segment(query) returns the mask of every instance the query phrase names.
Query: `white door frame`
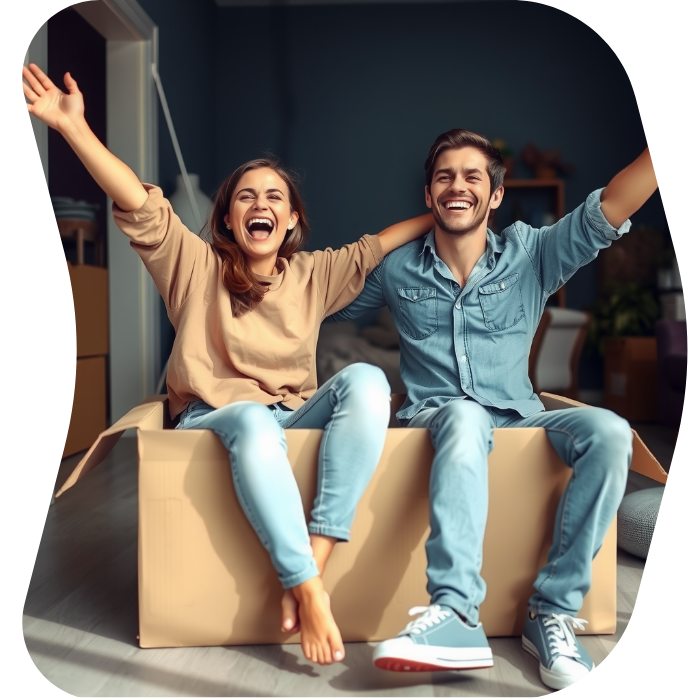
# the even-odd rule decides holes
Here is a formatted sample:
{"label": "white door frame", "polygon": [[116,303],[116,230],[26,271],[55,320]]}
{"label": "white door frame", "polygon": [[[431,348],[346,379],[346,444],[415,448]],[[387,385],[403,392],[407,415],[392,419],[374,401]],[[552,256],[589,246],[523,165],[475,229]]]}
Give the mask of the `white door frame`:
{"label": "white door frame", "polygon": [[[29,63],[34,63],[46,70],[48,63],[48,53],[47,24],[43,24],[39,29],[32,40],[30,44],[23,64],[27,67]],[[49,177],[48,168],[48,126],[32,114],[30,114],[30,119],[33,129],[47,185]]]}
{"label": "white door frame", "polygon": [[[131,167],[143,182],[158,183],[157,138],[158,106],[150,64],[158,62],[157,27],[135,0],[94,0],[72,6],[106,41],[107,93],[107,147]],[[108,214],[107,240],[109,267],[110,324],[110,419],[114,422],[146,397],[154,393],[160,373],[160,302],[157,290],[139,257]],[[46,25],[39,30],[30,49],[30,60],[46,66]],[[48,160],[48,140],[44,143],[37,137],[46,172]],[[111,212],[111,201],[106,198],[105,204]]]}

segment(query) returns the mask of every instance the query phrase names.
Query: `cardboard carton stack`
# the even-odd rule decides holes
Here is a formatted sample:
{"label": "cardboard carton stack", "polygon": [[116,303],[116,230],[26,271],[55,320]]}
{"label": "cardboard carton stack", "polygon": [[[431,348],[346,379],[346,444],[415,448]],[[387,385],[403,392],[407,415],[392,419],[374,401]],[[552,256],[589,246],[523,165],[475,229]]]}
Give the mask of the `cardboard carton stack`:
{"label": "cardboard carton stack", "polygon": [[108,334],[108,284],[107,269],[88,265],[73,265],[67,263],[73,292],[75,313],[77,352],[75,391],[69,429],[63,453],[65,457],[89,448],[107,424],[106,361],[109,349]]}

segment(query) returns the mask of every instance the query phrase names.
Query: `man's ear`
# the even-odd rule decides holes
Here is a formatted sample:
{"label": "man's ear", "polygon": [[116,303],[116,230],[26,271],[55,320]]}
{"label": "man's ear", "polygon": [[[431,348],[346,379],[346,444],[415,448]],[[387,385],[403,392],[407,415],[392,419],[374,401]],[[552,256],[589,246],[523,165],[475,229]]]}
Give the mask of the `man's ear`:
{"label": "man's ear", "polygon": [[501,204],[504,194],[504,187],[502,186],[492,193],[490,200],[490,209],[497,209]]}
{"label": "man's ear", "polygon": [[427,185],[425,188],[425,198],[426,206],[430,209],[432,209],[432,198],[430,193],[430,189]]}

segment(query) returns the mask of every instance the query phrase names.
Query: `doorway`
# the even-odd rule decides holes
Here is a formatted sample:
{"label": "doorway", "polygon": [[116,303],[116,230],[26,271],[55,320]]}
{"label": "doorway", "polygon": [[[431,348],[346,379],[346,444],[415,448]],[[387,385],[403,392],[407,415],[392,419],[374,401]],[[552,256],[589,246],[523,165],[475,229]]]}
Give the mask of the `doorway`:
{"label": "doorway", "polygon": [[[158,183],[157,150],[157,98],[151,72],[152,63],[157,65],[157,27],[135,0],[97,0],[73,5],[72,9],[104,41],[106,78],[105,105],[106,122],[104,132],[105,143],[111,151],[130,166],[143,182]],[[160,372],[160,298],[153,282],[127,239],[117,228],[110,214],[111,204],[101,192],[102,207],[106,215],[106,254],[109,272],[109,372],[110,398],[108,408],[108,423],[112,423],[145,398],[154,393]],[[26,61],[50,67],[48,26],[47,22],[40,28],[30,46]],[[33,120],[43,167],[49,181],[51,169],[47,128]]]}

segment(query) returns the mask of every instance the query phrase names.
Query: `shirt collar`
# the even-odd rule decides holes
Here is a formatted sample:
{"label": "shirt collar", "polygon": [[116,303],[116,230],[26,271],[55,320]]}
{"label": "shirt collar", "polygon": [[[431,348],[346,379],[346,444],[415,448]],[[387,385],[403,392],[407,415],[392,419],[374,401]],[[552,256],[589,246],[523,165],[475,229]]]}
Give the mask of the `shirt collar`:
{"label": "shirt collar", "polygon": [[[488,263],[489,267],[494,267],[496,254],[502,253],[505,246],[505,241],[502,237],[495,234],[489,229],[487,229],[487,246],[486,250]],[[427,249],[432,253],[435,259],[438,259],[435,241],[435,229],[433,228],[428,234],[425,239],[422,251],[424,255]]]}

